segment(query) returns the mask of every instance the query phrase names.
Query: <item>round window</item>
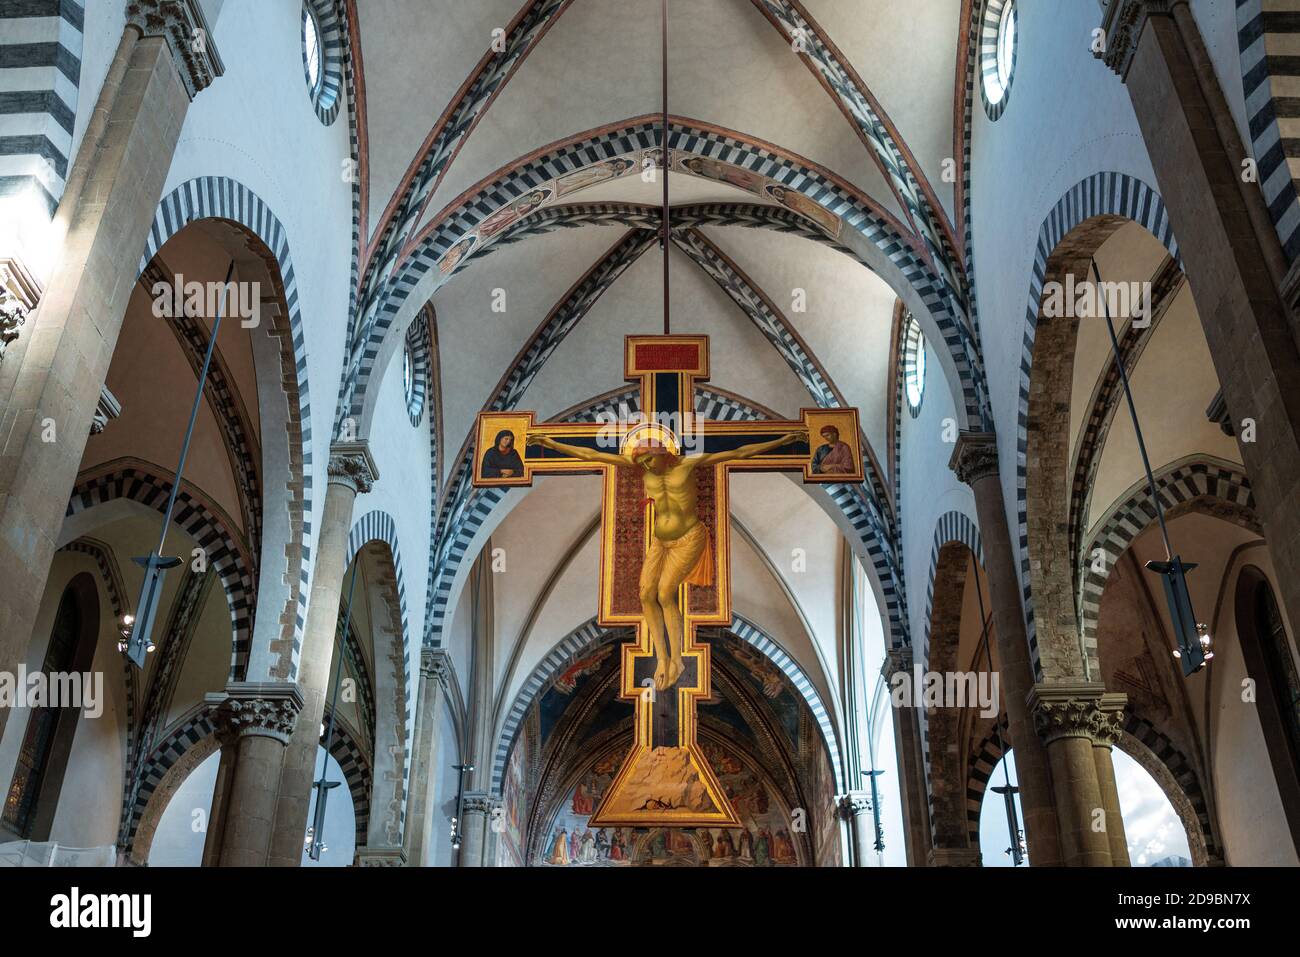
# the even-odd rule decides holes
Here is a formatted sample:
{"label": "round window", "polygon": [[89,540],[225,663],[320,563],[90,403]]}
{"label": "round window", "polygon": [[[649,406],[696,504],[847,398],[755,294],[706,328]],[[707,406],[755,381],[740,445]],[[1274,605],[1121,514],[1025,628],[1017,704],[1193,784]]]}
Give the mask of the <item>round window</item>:
{"label": "round window", "polygon": [[1016,64],[1018,15],[1015,0],[987,0],[980,26],[980,56],[981,88],[986,111],[990,118],[996,120],[1005,108],[1010,92]]}
{"label": "round window", "polygon": [[909,411],[913,417],[919,414],[923,398],[925,385],[926,357],[925,341],[919,325],[914,316],[909,313],[906,317],[903,336],[903,383]]}

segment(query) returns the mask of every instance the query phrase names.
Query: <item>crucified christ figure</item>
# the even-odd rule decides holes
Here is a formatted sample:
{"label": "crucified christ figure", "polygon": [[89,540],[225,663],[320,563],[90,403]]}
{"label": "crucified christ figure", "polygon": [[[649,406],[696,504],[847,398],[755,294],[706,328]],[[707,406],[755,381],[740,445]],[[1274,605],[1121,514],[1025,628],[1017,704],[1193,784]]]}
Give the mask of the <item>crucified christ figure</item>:
{"label": "crucified christ figure", "polygon": [[661,692],[675,685],[682,672],[683,615],[678,598],[681,584],[710,585],[713,577],[713,555],[709,535],[698,514],[695,469],[751,458],[794,443],[808,441],[807,431],[790,432],[774,440],[746,445],[730,450],[681,456],[675,451],[676,443],[666,429],[655,429],[656,434],[631,437],[619,454],[566,445],[543,435],[530,435],[526,441],[588,462],[640,468],[646,496],[654,503],[653,535],[640,575],[639,596],[656,656],[655,689]]}

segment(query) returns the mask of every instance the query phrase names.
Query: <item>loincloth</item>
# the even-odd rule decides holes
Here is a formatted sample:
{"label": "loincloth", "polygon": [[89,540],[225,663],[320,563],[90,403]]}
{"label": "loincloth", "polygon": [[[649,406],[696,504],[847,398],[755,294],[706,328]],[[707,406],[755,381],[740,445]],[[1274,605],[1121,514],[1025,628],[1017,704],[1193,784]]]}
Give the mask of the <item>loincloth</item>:
{"label": "loincloth", "polygon": [[679,538],[670,541],[654,540],[654,545],[663,551],[665,569],[670,567],[675,570],[688,569],[682,581],[687,584],[705,587],[713,584],[715,570],[711,537],[707,528],[702,522],[698,522]]}

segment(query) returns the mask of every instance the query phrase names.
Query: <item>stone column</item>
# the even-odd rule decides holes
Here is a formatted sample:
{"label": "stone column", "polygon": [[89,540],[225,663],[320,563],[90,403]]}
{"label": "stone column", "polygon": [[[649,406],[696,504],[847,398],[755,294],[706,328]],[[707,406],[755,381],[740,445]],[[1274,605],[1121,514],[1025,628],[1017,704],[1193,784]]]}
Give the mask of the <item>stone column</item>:
{"label": "stone column", "polygon": [[379,474],[365,441],[332,444],[330,452],[327,489],[317,542],[307,614],[297,676],[304,697],[301,717],[284,755],[280,779],[270,863],[279,866],[298,866],[310,813],[326,693],[337,635],[345,573],[352,557],[348,552],[348,540],[356,494],[370,491]]}
{"label": "stone column", "polygon": [[[896,753],[899,766],[900,784],[908,866],[921,866],[927,860],[930,847],[930,831],[925,774],[919,724],[916,706],[893,708],[893,719]],[[901,675],[903,680],[912,682],[913,655],[910,647],[889,650],[881,670],[887,686],[892,688],[895,675]]]}
{"label": "stone column", "polygon": [[[1103,715],[1094,728],[1093,752],[1100,794],[1104,811],[1111,858],[1111,867],[1127,867],[1131,865],[1113,765],[1113,748],[1119,741],[1123,725],[1122,709],[1126,701],[1124,695],[1105,695],[1100,704]],[[1108,712],[1115,712],[1112,720]]]}
{"label": "stone column", "polygon": [[[127,23],[67,183],[53,232],[64,235],[60,260],[50,276],[35,312],[5,334],[17,331],[0,362],[0,568],[4,568],[5,586],[0,592],[0,670],[13,672],[27,647],[61,527],[146,242],[190,100],[223,71],[209,34],[202,53],[191,50],[190,31],[207,28],[195,0],[141,0],[128,4]],[[10,709],[0,710],[1,733]]]}
{"label": "stone column", "polygon": [[1031,866],[1054,866],[1062,863],[1051,780],[1045,750],[1033,730],[1027,697],[1034,684],[1017,570],[1017,556],[1010,539],[998,463],[996,437],[990,433],[962,432],[949,464],[960,480],[972,488],[979,521],[1000,672],[1000,682],[1006,706],[1009,734],[1014,751],[1026,842]]}
{"label": "stone column", "polygon": [[207,696],[206,701],[215,706],[223,747],[217,785],[204,853],[204,865],[235,866],[266,866],[276,811],[276,792],[282,757],[304,700],[297,685],[286,683],[231,683],[226,692]]}
{"label": "stone column", "polygon": [[439,743],[446,685],[450,675],[448,653],[442,648],[423,648],[421,654],[420,672],[406,831],[407,858],[412,866],[431,866],[434,846],[434,828],[447,822],[440,821],[436,811],[436,786],[440,764]]}
{"label": "stone column", "polygon": [[461,822],[462,844],[459,853],[458,865],[462,867],[477,867],[492,866],[494,862],[491,857],[494,846],[491,836],[491,823],[498,802],[488,793],[481,791],[465,793],[462,802],[462,818]]}
{"label": "stone column", "polygon": [[846,792],[839,800],[839,808],[842,816],[849,823],[853,856],[852,867],[871,867],[876,863],[875,838],[875,824],[869,792],[863,791]]}
{"label": "stone column", "polygon": [[[1257,182],[1243,182],[1243,165],[1248,157],[1187,0],[1109,0],[1103,17],[1108,46],[1102,57],[1127,87],[1169,217],[1242,454],[1277,575],[1281,598],[1292,624],[1300,620],[1300,452],[1300,326],[1281,289],[1300,290],[1295,266],[1288,278],[1286,260]],[[1245,419],[1254,420],[1254,441],[1243,441]]]}
{"label": "stone column", "polygon": [[1098,767],[1093,744],[1099,737],[1118,731],[1126,696],[1107,694],[1101,684],[1069,682],[1036,685],[1029,696],[1036,728],[1047,749],[1055,791],[1063,860],[1066,866],[1111,867],[1111,832],[1118,825],[1120,841],[1123,835],[1117,804],[1113,815],[1107,810],[1098,779]]}

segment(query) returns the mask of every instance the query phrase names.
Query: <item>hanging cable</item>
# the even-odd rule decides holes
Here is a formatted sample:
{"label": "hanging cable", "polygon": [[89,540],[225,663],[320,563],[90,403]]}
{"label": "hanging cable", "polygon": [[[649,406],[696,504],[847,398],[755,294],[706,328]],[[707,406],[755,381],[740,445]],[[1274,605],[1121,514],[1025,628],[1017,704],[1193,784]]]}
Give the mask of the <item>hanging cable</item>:
{"label": "hanging cable", "polygon": [[662,227],[664,308],[664,335],[670,335],[670,291],[669,268],[670,217],[668,173],[669,165],[668,72],[667,0],[661,0],[661,64],[662,98]]}

